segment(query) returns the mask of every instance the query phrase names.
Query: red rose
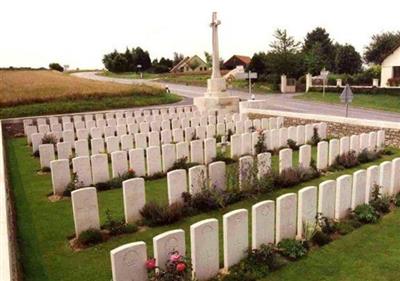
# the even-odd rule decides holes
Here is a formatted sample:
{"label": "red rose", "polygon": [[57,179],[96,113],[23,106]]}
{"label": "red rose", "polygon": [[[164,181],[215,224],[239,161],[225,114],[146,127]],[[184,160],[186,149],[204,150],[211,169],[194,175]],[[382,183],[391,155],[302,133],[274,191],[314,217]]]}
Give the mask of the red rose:
{"label": "red rose", "polygon": [[146,261],[146,267],[148,270],[152,270],[156,268],[156,259],[152,258],[154,259],[150,259]]}
{"label": "red rose", "polygon": [[178,263],[176,267],[176,270],[179,272],[183,272],[186,268],[186,264],[184,263]]}

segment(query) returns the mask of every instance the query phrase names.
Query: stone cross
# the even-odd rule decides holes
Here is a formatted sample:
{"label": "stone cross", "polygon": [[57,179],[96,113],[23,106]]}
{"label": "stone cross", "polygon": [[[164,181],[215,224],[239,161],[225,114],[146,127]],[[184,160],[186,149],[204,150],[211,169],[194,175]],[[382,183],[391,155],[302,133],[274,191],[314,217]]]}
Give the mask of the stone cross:
{"label": "stone cross", "polygon": [[219,53],[218,32],[218,27],[221,23],[221,21],[217,19],[217,12],[213,12],[212,17],[212,23],[211,21],[210,26],[212,29],[212,42],[213,46],[212,61],[212,74],[211,78],[219,78],[221,77],[219,61]]}

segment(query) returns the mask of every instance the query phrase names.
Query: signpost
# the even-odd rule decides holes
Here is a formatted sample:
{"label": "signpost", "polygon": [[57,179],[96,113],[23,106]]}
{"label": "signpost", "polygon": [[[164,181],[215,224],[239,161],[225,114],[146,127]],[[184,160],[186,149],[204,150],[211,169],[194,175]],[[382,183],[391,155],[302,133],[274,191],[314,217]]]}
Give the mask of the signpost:
{"label": "signpost", "polygon": [[143,65],[138,64],[137,67],[137,68],[140,73],[140,79],[142,79],[143,78],[141,70],[142,66]]}
{"label": "signpost", "polygon": [[249,72],[245,73],[247,72],[237,74],[235,78],[238,79],[243,80],[248,79],[248,80],[249,86],[248,84],[250,99],[252,99],[252,86],[251,79],[257,79],[258,76],[257,73],[249,71]]}
{"label": "signpost", "polygon": [[346,117],[348,117],[348,109],[349,103],[351,103],[353,99],[353,93],[349,85],[350,84],[346,84],[346,85],[343,91],[340,96],[340,99],[342,103],[346,103]]}
{"label": "signpost", "polygon": [[328,71],[324,68],[323,68],[320,73],[321,77],[322,75],[323,83],[323,97],[325,97],[325,88],[327,83],[327,79],[329,72],[330,71]]}

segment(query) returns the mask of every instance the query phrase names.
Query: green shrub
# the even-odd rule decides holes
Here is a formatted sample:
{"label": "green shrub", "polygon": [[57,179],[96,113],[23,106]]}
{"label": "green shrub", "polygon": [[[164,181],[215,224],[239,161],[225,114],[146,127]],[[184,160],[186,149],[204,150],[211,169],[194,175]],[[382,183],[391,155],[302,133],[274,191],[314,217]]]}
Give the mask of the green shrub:
{"label": "green shrub", "polygon": [[326,217],[321,214],[323,213],[318,213],[316,217],[316,222],[318,230],[319,229],[324,233],[329,235],[334,233],[338,230],[337,229],[335,221],[331,218]]}
{"label": "green shrub", "polygon": [[140,213],[144,219],[145,224],[152,226],[156,226],[167,225],[179,221],[183,216],[183,204],[179,203],[174,203],[170,205],[160,205],[154,202],[150,202],[145,204],[145,205],[140,211]]}
{"label": "green shrub", "polygon": [[138,227],[134,224],[126,224],[124,220],[122,219],[118,220],[113,218],[111,214],[110,210],[106,209],[106,223],[101,227],[104,229],[108,230],[111,236],[112,235],[118,235],[128,233],[133,233],[137,231]]}
{"label": "green shrub", "polygon": [[294,239],[284,239],[278,243],[278,248],[282,255],[290,259],[291,260],[296,260],[306,255],[307,253],[307,249],[305,246],[303,241],[299,241]]}
{"label": "green shrub", "polygon": [[344,153],[336,157],[335,162],[333,165],[333,167],[339,170],[342,169],[348,169],[356,166],[359,164],[355,151],[350,151],[346,153]]}
{"label": "green shrub", "polygon": [[332,240],[332,238],[327,234],[322,231],[316,231],[313,236],[312,238],[312,242],[313,242],[319,246],[322,246],[327,244],[331,242]]}
{"label": "green shrub", "polygon": [[265,134],[263,132],[259,132],[257,142],[254,147],[256,154],[258,154],[262,153],[267,152],[267,148],[265,144]]}
{"label": "green shrub", "polygon": [[398,193],[395,197],[395,205],[396,207],[400,207],[400,193]]}
{"label": "green shrub", "polygon": [[367,224],[372,223],[376,223],[379,219],[379,213],[370,205],[366,204],[362,204],[362,205],[357,206],[353,211],[354,218],[358,220],[359,222]]}
{"label": "green shrub", "polygon": [[113,189],[122,188],[122,185],[123,181],[136,177],[136,175],[133,169],[129,169],[128,171],[117,177],[115,177],[106,182],[96,183],[95,186],[98,191],[101,191]]}
{"label": "green shrub", "polygon": [[294,140],[290,139],[288,139],[287,142],[288,147],[294,151],[300,150],[299,149],[300,146],[298,145],[297,144]]}
{"label": "green shrub", "polygon": [[39,150],[37,150],[33,152],[32,155],[34,157],[39,158],[40,157],[40,153]]}
{"label": "green shrub", "polygon": [[348,235],[346,234],[353,232],[355,228],[347,221],[341,221],[336,224],[336,228],[339,234],[344,235]]}
{"label": "green shrub", "polygon": [[95,229],[91,229],[84,231],[78,236],[78,240],[82,245],[87,246],[94,245],[102,242],[103,240],[102,235],[100,231]]}
{"label": "green shrub", "polygon": [[192,167],[199,165],[199,163],[188,163],[188,157],[183,157],[179,159],[178,159],[174,162],[172,166],[169,170],[170,171],[179,169],[183,169],[187,170]]}
{"label": "green shrub", "polygon": [[310,144],[315,146],[316,145],[321,141],[321,139],[318,132],[318,128],[314,127],[313,130],[313,135],[310,142],[309,142]]}
{"label": "green shrub", "polygon": [[42,139],[42,144],[53,144],[53,145],[57,144],[57,139],[54,135],[50,134],[45,134]]}
{"label": "green shrub", "polygon": [[260,249],[254,249],[249,252],[248,258],[247,258],[249,263],[253,265],[258,267],[266,265],[270,271],[273,271],[281,267],[282,265],[276,251],[274,247],[275,246],[271,244],[267,245],[263,244],[258,248]]}
{"label": "green shrub", "polygon": [[376,152],[372,151],[367,150],[369,149],[364,149],[364,150],[360,152],[357,158],[359,163],[366,163],[374,161],[380,158],[380,154]]}
{"label": "green shrub", "polygon": [[74,172],[73,174],[72,172],[72,177],[70,182],[67,186],[63,193],[63,196],[69,197],[71,196],[71,192],[78,189],[82,186],[82,184],[79,180],[78,176],[76,172]]}
{"label": "green shrub", "polygon": [[235,160],[229,157],[225,156],[225,154],[221,151],[217,151],[216,156],[216,157],[212,158],[213,162],[219,161],[223,161],[224,162],[228,165],[236,162]]}
{"label": "green shrub", "polygon": [[306,181],[319,177],[319,172],[315,169],[311,167],[310,168],[298,167],[294,167],[296,168],[291,168],[285,169],[280,173],[275,172],[274,174],[273,172],[274,184],[275,188],[284,188],[293,186],[305,181]]}
{"label": "green shrub", "polygon": [[44,167],[40,170],[44,173],[48,173],[51,172],[51,169],[48,167]]}
{"label": "green shrub", "polygon": [[390,210],[390,206],[391,200],[390,196],[386,195],[382,195],[380,191],[382,187],[376,184],[373,187],[371,194],[371,198],[369,203],[375,210],[381,214],[385,214],[389,212]]}

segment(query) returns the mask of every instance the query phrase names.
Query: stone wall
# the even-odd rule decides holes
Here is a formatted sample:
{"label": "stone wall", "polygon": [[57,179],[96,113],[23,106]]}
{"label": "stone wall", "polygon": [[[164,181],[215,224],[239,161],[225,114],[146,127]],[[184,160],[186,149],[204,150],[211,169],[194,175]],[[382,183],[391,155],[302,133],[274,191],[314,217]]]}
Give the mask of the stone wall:
{"label": "stone wall", "polygon": [[[368,133],[372,131],[385,130],[386,139],[385,140],[385,145],[393,146],[399,148],[400,148],[400,129],[383,128],[378,126],[364,126],[353,124],[347,124],[336,122],[328,121],[324,121],[327,125],[327,131],[328,135],[333,137],[338,138],[345,136],[357,135],[363,133]],[[284,116],[284,127],[303,125],[313,123],[318,123],[322,120],[312,119],[307,119],[288,117]],[[247,115],[252,119],[271,117],[277,117],[277,115],[261,114],[257,114],[251,113]]]}
{"label": "stone wall", "polygon": [[15,214],[13,204],[12,195],[9,188],[6,169],[6,158],[5,145],[3,141],[3,131],[2,124],[0,121],[0,280],[5,281],[18,280],[22,280],[20,273],[20,267],[17,261],[17,252],[16,233]]}

